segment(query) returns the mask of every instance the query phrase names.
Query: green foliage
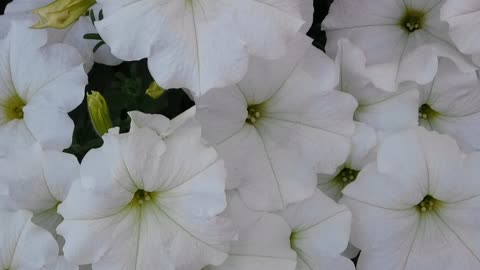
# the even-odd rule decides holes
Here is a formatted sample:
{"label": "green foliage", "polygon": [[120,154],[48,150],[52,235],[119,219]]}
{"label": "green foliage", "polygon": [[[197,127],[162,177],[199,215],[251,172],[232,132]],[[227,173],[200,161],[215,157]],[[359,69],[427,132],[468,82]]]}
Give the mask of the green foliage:
{"label": "green foliage", "polygon": [[[89,83],[86,88],[88,92],[95,90],[100,92],[104,97],[108,105],[111,119],[114,127],[119,127],[121,133],[128,132],[129,128],[130,122],[127,112],[137,110],[146,113],[161,114],[171,119],[191,107],[193,103],[185,93],[180,89],[171,89],[166,91],[162,96],[157,99],[153,99],[144,93],[153,80],[148,71],[146,60],[140,61],[126,62],[116,67],[111,67],[99,64],[95,64],[89,75]],[[91,123],[85,98],[81,105],[69,114],[75,124],[72,147],[64,151],[74,154],[80,161],[90,149],[100,147],[103,142],[96,132]]]}

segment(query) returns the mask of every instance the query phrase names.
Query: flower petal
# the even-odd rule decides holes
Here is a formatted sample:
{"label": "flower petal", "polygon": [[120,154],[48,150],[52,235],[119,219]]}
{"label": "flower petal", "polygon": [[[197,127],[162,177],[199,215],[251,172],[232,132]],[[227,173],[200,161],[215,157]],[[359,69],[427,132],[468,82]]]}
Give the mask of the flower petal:
{"label": "flower petal", "polygon": [[58,248],[57,244],[51,235],[46,231],[35,225],[30,221],[32,214],[27,211],[21,210],[15,212],[3,210],[0,210],[0,237],[0,241],[2,248],[0,251],[0,267],[3,269],[41,269],[53,263],[57,256],[58,252]]}

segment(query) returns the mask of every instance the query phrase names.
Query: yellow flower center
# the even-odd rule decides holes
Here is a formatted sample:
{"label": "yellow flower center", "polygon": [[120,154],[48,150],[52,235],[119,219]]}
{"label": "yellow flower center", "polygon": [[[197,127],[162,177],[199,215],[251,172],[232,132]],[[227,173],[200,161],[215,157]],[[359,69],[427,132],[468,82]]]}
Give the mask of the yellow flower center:
{"label": "yellow flower center", "polygon": [[14,95],[9,98],[6,101],[3,105],[3,108],[5,116],[8,121],[19,119],[23,119],[24,115],[23,110],[23,108],[26,104],[21,97],[17,95]]}

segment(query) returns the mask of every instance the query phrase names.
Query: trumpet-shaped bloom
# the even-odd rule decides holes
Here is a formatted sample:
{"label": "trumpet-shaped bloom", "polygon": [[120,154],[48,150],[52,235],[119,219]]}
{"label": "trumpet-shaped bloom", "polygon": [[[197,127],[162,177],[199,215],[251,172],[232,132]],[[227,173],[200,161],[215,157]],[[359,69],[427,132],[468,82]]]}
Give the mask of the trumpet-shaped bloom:
{"label": "trumpet-shaped bloom", "polygon": [[334,63],[323,53],[311,45],[311,39],[299,35],[292,43],[287,57],[274,61],[254,59],[245,78],[237,84],[223,89],[214,89],[197,100],[197,117],[204,127],[203,136],[214,145],[225,162],[228,172],[228,188],[238,188],[241,197],[250,208],[258,210],[276,210],[285,208],[289,203],[298,202],[313,195],[317,180],[317,172],[333,174],[339,165],[344,163],[349,153],[350,139],[354,132],[353,113],[357,105],[352,96],[332,89],[338,84],[338,75]]}
{"label": "trumpet-shaped bloom", "polygon": [[[84,60],[84,67],[86,72],[90,71],[94,63],[94,62],[107,65],[119,65],[122,61],[113,56],[108,45],[104,44],[94,51],[94,49],[101,40],[99,36],[98,39],[84,39],[85,34],[98,35],[92,19],[98,20],[100,15],[100,7],[96,5],[88,11],[93,14],[89,16],[80,16],[79,20],[69,27],[61,30],[48,28],[48,43],[64,43],[75,47],[81,55]],[[53,0],[15,0],[8,4],[4,13],[12,19],[25,18],[32,19],[32,26],[37,19],[37,15],[33,15],[32,11],[49,4]]]}
{"label": "trumpet-shaped bloom", "polygon": [[350,235],[351,215],[350,211],[343,205],[337,204],[321,192],[317,190],[315,194],[310,198],[301,202],[291,205],[280,213],[290,226],[291,230],[290,241],[291,248],[297,253],[297,263],[296,270],[320,270],[324,269],[355,270],[354,264],[348,259],[340,255],[346,249]]}
{"label": "trumpet-shaped bloom", "polygon": [[29,29],[30,21],[13,21],[8,35],[0,41],[0,151],[3,153],[39,142],[46,149],[63,150],[71,145],[74,124],[67,114],[81,103],[84,95],[84,89],[87,83],[87,77],[83,69],[81,57],[73,47],[63,44],[54,44],[47,46],[47,32],[42,30],[35,30]]}
{"label": "trumpet-shaped bloom", "polygon": [[472,0],[447,0],[441,10],[441,19],[447,22],[450,26],[449,33],[452,40],[457,46],[460,51],[466,54],[473,56],[474,63],[480,66],[480,2]]}
{"label": "trumpet-shaped bloom", "polygon": [[461,151],[455,141],[449,137],[420,128],[416,128],[400,132],[385,139],[379,147],[376,161],[365,166],[355,181],[343,189],[344,196],[340,201],[347,204],[353,214],[351,242],[362,250],[357,266],[358,270],[368,270],[387,269],[396,270],[435,269],[452,270],[456,269],[469,270],[479,269],[480,265],[480,223],[479,214],[480,183],[477,176],[480,172],[480,153],[467,155]]}
{"label": "trumpet-shaped bloom", "polygon": [[130,0],[126,1],[108,0],[97,0],[106,15],[103,20],[96,22],[97,29],[102,37],[110,46],[114,55],[126,61],[147,58],[150,72],[158,84],[165,88],[188,88],[196,95],[203,94],[211,88],[225,87],[240,81],[247,69],[249,54],[272,59],[285,54],[289,42],[304,23],[302,14],[304,0],[279,0],[275,1],[265,0],[195,0]]}
{"label": "trumpet-shaped bloom", "polygon": [[[80,174],[79,164],[76,158],[72,155],[56,151],[45,151],[41,149],[40,145],[35,144],[27,149],[17,151],[0,160],[0,169],[3,173],[0,181],[8,186],[8,196],[15,208],[27,210],[34,213],[32,222],[44,228],[56,236],[56,228],[63,218],[57,213],[57,207],[67,196],[72,182],[78,178]],[[61,239],[56,239],[62,243]]]}
{"label": "trumpet-shaped bloom", "polygon": [[352,138],[352,143],[349,156],[344,164],[338,167],[334,174],[318,174],[318,183],[317,187],[329,197],[336,201],[338,201],[341,197],[343,188],[355,180],[359,172],[371,158],[374,149],[377,144],[377,137],[375,131],[366,125],[361,123],[356,123],[355,132]]}
{"label": "trumpet-shaped bloom", "polygon": [[449,135],[456,139],[463,150],[468,152],[480,150],[480,82],[475,72],[469,73],[462,73],[450,60],[442,59],[440,62],[439,71],[433,82],[423,86],[413,86],[420,90],[420,101],[418,105],[419,124],[425,128]]}
{"label": "trumpet-shaped bloom", "polygon": [[466,72],[476,70],[470,58],[464,56],[455,46],[449,36],[449,29],[448,24],[440,20],[440,10],[445,0],[388,0],[380,2],[376,0],[338,0],[331,5],[329,14],[321,25],[327,32],[327,53],[333,57],[337,51],[337,43],[339,39],[348,38],[364,51],[368,65],[377,78],[381,78],[388,69],[393,75],[385,77],[390,81],[383,81],[381,88],[391,91],[395,91],[399,83],[405,81],[414,81],[421,84],[426,84],[432,80],[437,71],[439,56],[447,57],[454,61],[462,71]]}
{"label": "trumpet-shaped bloom", "polygon": [[214,149],[202,144],[200,127],[192,120],[179,127],[164,140],[151,129],[141,128],[126,134],[113,134],[114,130],[103,136],[104,143],[102,147],[90,151],[83,160],[81,166],[81,180],[74,183],[66,199],[59,207],[59,212],[65,218],[56,231],[65,238],[64,254],[68,260],[78,264],[93,263],[93,268],[98,270],[107,269],[144,270],[157,269],[200,269],[208,264],[219,265],[226,259],[229,243],[235,233],[228,220],[216,216],[226,208],[225,190],[225,170]]}
{"label": "trumpet-shaped bloom", "polygon": [[24,210],[13,211],[0,209],[0,269],[15,270],[21,270],[25,269],[32,270],[38,270],[51,269],[51,266],[57,261],[58,248],[57,244],[51,235],[46,231],[31,222],[32,214]]}
{"label": "trumpet-shaped bloom", "polygon": [[318,190],[311,198],[290,206],[281,212],[273,213],[252,211],[244,203],[236,192],[229,193],[228,207],[224,214],[231,217],[240,229],[238,239],[234,240],[228,258],[221,266],[207,268],[213,270],[227,270],[231,269],[242,270],[258,269],[271,270],[320,270],[324,269],[353,270],[354,266],[352,262],[339,254],[347,247],[350,230],[351,214],[345,206],[337,204]]}

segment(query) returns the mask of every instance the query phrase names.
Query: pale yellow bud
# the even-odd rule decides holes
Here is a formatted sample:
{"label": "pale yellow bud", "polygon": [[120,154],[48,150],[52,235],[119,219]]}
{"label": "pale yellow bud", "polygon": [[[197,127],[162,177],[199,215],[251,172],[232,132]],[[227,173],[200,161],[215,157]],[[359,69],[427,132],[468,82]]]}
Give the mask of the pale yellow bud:
{"label": "pale yellow bud", "polygon": [[161,87],[154,81],[149,85],[145,93],[153,99],[157,99],[161,97],[164,93],[165,91],[166,90]]}
{"label": "pale yellow bud", "polygon": [[96,2],[96,0],[56,0],[51,3],[43,7],[37,9],[32,12],[39,16],[39,21],[31,27],[37,29],[51,27],[49,28],[63,29],[69,26],[75,22],[83,15],[87,12],[89,8],[93,6]]}
{"label": "pale yellow bud", "polygon": [[112,127],[112,123],[109,112],[108,106],[105,99],[100,93],[96,91],[92,91],[91,94],[87,94],[87,98],[88,110],[90,115],[91,121],[98,135],[101,136],[108,132],[108,130]]}

